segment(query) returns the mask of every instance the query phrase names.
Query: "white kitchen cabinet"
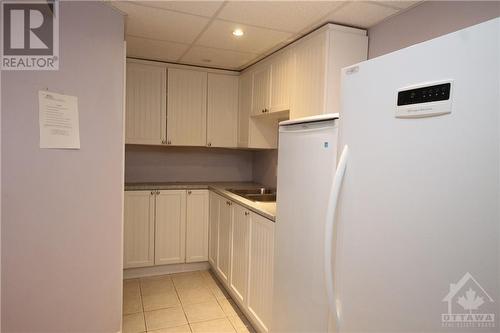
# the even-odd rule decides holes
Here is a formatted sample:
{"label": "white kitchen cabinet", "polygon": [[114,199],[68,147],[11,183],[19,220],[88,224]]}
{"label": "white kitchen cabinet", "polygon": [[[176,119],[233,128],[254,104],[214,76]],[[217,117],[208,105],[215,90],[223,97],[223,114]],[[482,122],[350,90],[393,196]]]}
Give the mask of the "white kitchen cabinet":
{"label": "white kitchen cabinet", "polygon": [[290,52],[284,52],[273,59],[270,64],[270,88],[269,111],[271,113],[275,112],[286,111],[290,109],[290,102],[291,80],[293,72],[293,66],[292,57]]}
{"label": "white kitchen cabinet", "polygon": [[153,192],[149,191],[126,191],[124,197],[124,268],[129,268],[150,266],[154,265],[154,234],[155,212],[155,198]]}
{"label": "white kitchen cabinet", "polygon": [[207,72],[192,70],[173,68],[168,68],[168,88],[167,111],[167,144],[179,146],[206,146],[206,135],[207,121],[206,117],[207,97]]}
{"label": "white kitchen cabinet", "polygon": [[329,113],[336,113],[340,111],[340,78],[341,69],[365,60],[367,56],[368,39],[364,30],[333,25],[329,24],[302,39],[292,46],[291,51],[294,58],[293,83],[290,112],[290,119]]}
{"label": "white kitchen cabinet", "polygon": [[258,332],[269,332],[272,315],[272,305],[274,257],[274,222],[251,211],[240,205],[211,192],[210,197],[210,251],[209,260],[212,267],[225,287],[239,306],[252,321]]}
{"label": "white kitchen cabinet", "polygon": [[208,238],[209,204],[209,199],[208,190],[187,190],[186,207],[186,262],[200,262],[208,260]]}
{"label": "white kitchen cabinet", "polygon": [[158,65],[153,65],[128,62],[126,70],[126,119],[125,142],[128,144],[148,144],[161,145],[166,139],[166,67]]}
{"label": "white kitchen cabinet", "polygon": [[214,147],[226,147],[233,148],[237,146],[238,112],[238,82],[239,80],[237,76],[209,73],[208,78],[207,118],[207,146]]}
{"label": "white kitchen cabinet", "polygon": [[218,243],[219,211],[219,207],[222,200],[218,195],[211,191],[210,190],[209,197],[209,256],[208,260],[214,269],[217,267],[218,251]]}
{"label": "white kitchen cabinet", "polygon": [[270,68],[268,64],[263,64],[259,67],[253,72],[252,97],[252,115],[258,115],[267,113],[269,110],[270,83]]}
{"label": "white kitchen cabinet", "polygon": [[239,96],[238,119],[238,147],[248,147],[249,139],[249,122],[251,113],[252,103],[252,88],[253,72],[246,72],[241,74],[239,78]]}
{"label": "white kitchen cabinet", "polygon": [[294,82],[293,101],[291,113],[291,118],[297,118],[315,115],[322,112],[325,108],[325,99],[326,69],[328,33],[320,33],[308,38],[294,48],[295,72]]}
{"label": "white kitchen cabinet", "polygon": [[229,287],[233,292],[238,300],[245,305],[247,294],[248,267],[249,247],[249,241],[250,219],[251,213],[245,208],[239,205],[235,204],[233,214],[232,240],[231,245],[231,270]]}
{"label": "white kitchen cabinet", "polygon": [[274,240],[274,222],[271,221],[255,213],[251,213],[249,251],[248,295],[247,304],[248,310],[259,327],[261,332],[269,332],[270,324],[272,317],[272,296],[273,292],[272,288],[273,274]]}
{"label": "white kitchen cabinet", "polygon": [[278,149],[278,127],[279,119],[273,119],[251,118],[249,122],[249,139],[248,148],[269,149]]}
{"label": "white kitchen cabinet", "polygon": [[155,265],[160,265],[178,263],[183,263],[185,260],[186,222],[186,190],[165,190],[156,195],[156,212],[155,235]]}
{"label": "white kitchen cabinet", "polygon": [[217,269],[224,283],[227,285],[230,280],[230,266],[231,244],[232,223],[233,215],[233,208],[232,210],[233,203],[229,200],[224,200],[219,203],[219,213],[218,244],[218,248]]}
{"label": "white kitchen cabinet", "polygon": [[252,110],[253,78],[253,72],[245,72],[240,76],[239,93],[239,105],[238,128],[238,147],[247,148],[269,149],[273,149],[277,148],[277,138],[278,132],[276,119],[268,119],[264,116],[260,117],[252,117],[251,108]]}

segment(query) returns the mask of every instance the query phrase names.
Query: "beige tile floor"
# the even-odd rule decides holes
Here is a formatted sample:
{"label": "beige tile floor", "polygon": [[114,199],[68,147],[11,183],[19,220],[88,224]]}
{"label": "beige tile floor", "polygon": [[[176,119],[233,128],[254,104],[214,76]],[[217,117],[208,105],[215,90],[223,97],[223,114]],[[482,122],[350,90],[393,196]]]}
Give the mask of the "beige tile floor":
{"label": "beige tile floor", "polygon": [[255,332],[247,320],[230,297],[209,271],[197,271],[195,272],[183,273],[136,279],[124,280],[123,293],[123,333],[140,333],[144,332],[159,333],[223,333],[227,332],[238,333],[244,333]]}

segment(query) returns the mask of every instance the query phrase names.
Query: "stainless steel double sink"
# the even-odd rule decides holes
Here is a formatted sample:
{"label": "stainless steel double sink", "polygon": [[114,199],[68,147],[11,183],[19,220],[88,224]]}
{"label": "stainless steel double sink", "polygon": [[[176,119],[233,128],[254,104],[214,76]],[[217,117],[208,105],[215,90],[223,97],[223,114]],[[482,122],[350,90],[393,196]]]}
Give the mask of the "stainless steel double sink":
{"label": "stainless steel double sink", "polygon": [[276,189],[272,188],[258,188],[254,189],[228,189],[228,191],[252,201],[257,202],[276,202]]}

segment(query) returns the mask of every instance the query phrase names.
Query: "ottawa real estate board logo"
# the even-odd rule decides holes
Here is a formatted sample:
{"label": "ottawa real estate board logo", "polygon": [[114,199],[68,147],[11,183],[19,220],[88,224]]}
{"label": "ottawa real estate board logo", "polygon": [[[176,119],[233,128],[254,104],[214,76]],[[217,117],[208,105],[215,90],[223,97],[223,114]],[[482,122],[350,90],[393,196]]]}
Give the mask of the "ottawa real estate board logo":
{"label": "ottawa real estate board logo", "polygon": [[1,1],[1,34],[2,38],[1,49],[1,70],[58,70],[59,66],[59,6],[58,1],[39,1]]}
{"label": "ottawa real estate board logo", "polygon": [[468,329],[473,328],[495,328],[494,300],[471,274],[468,272],[456,283],[451,283],[449,287],[449,291],[442,301],[447,303],[448,310],[447,313],[441,314],[441,322],[443,327]]}

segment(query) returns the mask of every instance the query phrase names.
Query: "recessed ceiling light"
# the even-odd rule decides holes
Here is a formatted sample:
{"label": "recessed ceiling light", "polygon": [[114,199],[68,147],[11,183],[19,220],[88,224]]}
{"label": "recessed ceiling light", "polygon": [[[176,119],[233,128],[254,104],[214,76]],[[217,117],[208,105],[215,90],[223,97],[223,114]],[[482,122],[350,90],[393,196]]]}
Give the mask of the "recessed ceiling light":
{"label": "recessed ceiling light", "polygon": [[234,36],[239,37],[243,36],[244,34],[243,30],[239,29],[235,29],[232,33]]}

